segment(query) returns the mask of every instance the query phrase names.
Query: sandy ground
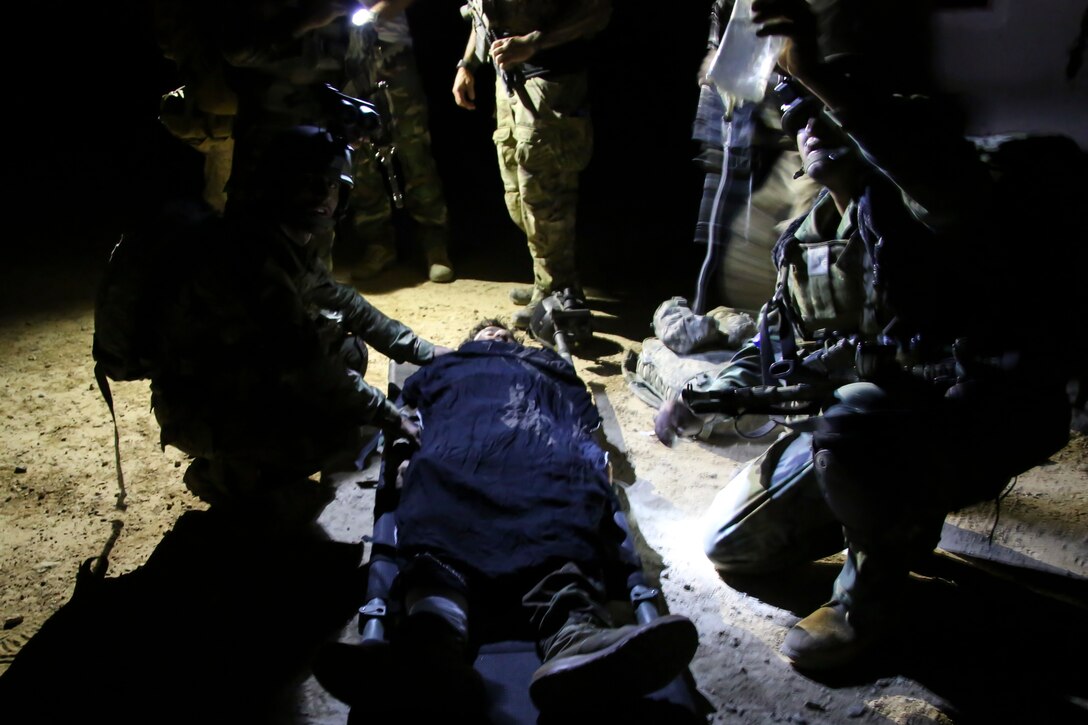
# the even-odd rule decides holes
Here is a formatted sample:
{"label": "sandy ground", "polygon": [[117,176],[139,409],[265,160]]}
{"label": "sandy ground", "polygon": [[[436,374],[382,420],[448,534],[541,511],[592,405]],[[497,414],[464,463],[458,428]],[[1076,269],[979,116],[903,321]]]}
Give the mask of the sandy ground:
{"label": "sandy ground", "polygon": [[[1048,571],[972,565],[960,557],[940,556],[914,580],[913,609],[892,645],[857,670],[830,678],[809,677],[791,669],[775,652],[789,627],[826,597],[837,568],[832,560],[765,580],[723,581],[701,554],[699,518],[721,486],[766,444],[721,440],[712,445],[683,440],[669,450],[652,437],[652,410],[628,391],[621,371],[624,358],[650,331],[650,314],[658,298],[614,300],[590,289],[599,335],[575,362],[611,423],[605,428],[613,448],[617,479],[646,545],[647,570],[660,582],[667,609],[693,618],[700,633],[700,648],[690,670],[714,722],[746,723],[899,722],[1077,722],[1088,715],[1082,652],[1085,636],[1084,577],[1088,576],[1088,442],[1080,435],[1049,464],[1026,474],[1003,504],[994,545],[1049,564]],[[33,693],[44,704],[94,690],[93,700],[118,721],[138,710],[140,682],[132,675],[146,668],[166,668],[156,682],[165,698],[146,722],[165,721],[167,713],[208,693],[232,693],[229,676],[240,649],[262,642],[272,652],[306,619],[302,609],[259,617],[277,603],[253,591],[232,600],[229,587],[177,615],[167,599],[124,598],[122,582],[136,583],[166,540],[185,541],[179,520],[196,518],[206,507],[181,485],[185,457],[174,449],[160,450],[146,382],[116,383],[117,419],[128,496],[124,509],[117,508],[112,424],[91,372],[92,293],[96,276],[93,261],[58,272],[53,264],[6,273],[0,331],[0,582],[0,670],[23,674],[4,694]],[[518,277],[467,259],[456,282],[446,286],[419,281],[417,270],[403,265],[364,291],[376,305],[438,343],[456,346],[469,323],[484,316],[511,314],[505,291]],[[304,665],[279,687],[284,693],[248,703],[246,712],[277,711],[271,722],[345,722],[345,709],[305,683]],[[75,607],[73,593],[80,563],[106,552],[117,599],[108,614],[59,616]],[[369,519],[352,520],[341,512],[327,529],[346,546],[350,566],[369,530]],[[279,550],[266,530],[247,545],[243,526],[229,540],[262,560],[299,554]],[[331,581],[314,577],[295,587],[291,607],[342,594]],[[239,643],[199,637],[201,616],[241,617],[222,632],[248,632]],[[962,530],[987,536],[995,514],[992,505],[956,519]],[[351,610],[340,608],[324,620],[309,642],[336,636]],[[355,511],[366,503],[364,488],[351,485],[334,493],[336,504]],[[178,675],[163,663],[199,647],[199,671]],[[367,378],[384,387],[387,361],[375,353]],[[225,554],[204,559],[209,577],[228,560]],[[124,627],[139,621],[138,633]]]}

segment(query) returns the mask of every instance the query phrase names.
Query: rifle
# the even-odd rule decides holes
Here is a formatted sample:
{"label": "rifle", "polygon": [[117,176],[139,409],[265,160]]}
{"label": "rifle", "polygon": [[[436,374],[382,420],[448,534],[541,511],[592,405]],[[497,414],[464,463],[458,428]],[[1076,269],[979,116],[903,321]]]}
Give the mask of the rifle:
{"label": "rifle", "polygon": [[396,159],[398,151],[393,139],[393,131],[396,121],[394,113],[393,99],[387,81],[379,79],[379,72],[385,62],[383,47],[376,37],[372,19],[370,25],[356,32],[371,34],[360,45],[360,50],[354,60],[362,63],[356,67],[359,74],[365,76],[365,88],[354,88],[360,81],[352,79],[349,85],[358,93],[367,95],[370,99],[382,120],[381,126],[368,140],[373,150],[373,158],[384,170],[394,205],[400,210],[404,205],[403,189],[396,163]]}
{"label": "rifle", "polygon": [[825,383],[803,383],[783,386],[767,385],[734,388],[718,391],[697,391],[690,387],[681,390],[681,398],[695,413],[721,413],[735,418],[745,414],[786,415],[814,415],[833,400],[833,392],[842,384],[829,381]]}
{"label": "rifle", "polygon": [[[476,34],[476,57],[482,64],[490,55],[490,47],[500,36],[492,29],[489,21],[483,9],[482,0],[470,0],[461,8],[462,16],[472,20]],[[520,66],[507,70],[503,70],[495,59],[491,57],[493,68],[501,80],[508,96],[516,95],[531,115],[536,116],[536,109],[525,87],[525,79]]]}
{"label": "rifle", "polygon": [[400,209],[404,208],[404,200],[403,189],[396,163],[397,149],[392,137],[392,128],[395,123],[392,99],[388,89],[388,83],[383,80],[377,82],[376,88],[378,92],[375,98],[375,106],[387,121],[379,138],[373,140],[374,158],[384,169],[389,185],[393,202],[396,208]]}
{"label": "rifle", "polygon": [[[719,413],[735,418],[744,414],[781,415],[815,415],[834,400],[834,391],[845,384],[859,380],[858,364],[868,369],[874,366],[865,364],[873,354],[874,348],[864,344],[856,337],[846,337],[829,343],[799,359],[777,361],[768,366],[763,380],[774,379],[789,381],[782,385],[768,384],[732,388],[716,391],[698,391],[688,387],[681,392],[681,398],[695,413]],[[882,347],[876,352],[884,353]]]}
{"label": "rifle", "polygon": [[[769,365],[770,377],[791,382],[783,385],[760,385],[713,391],[697,391],[689,387],[681,391],[681,398],[695,413],[718,413],[734,417],[744,414],[785,415],[816,415],[835,400],[834,392],[846,384],[862,381],[879,382],[883,385],[894,385],[906,378],[919,379],[947,387],[962,373],[962,361],[952,359],[931,364],[902,365],[896,361],[894,344],[869,342],[852,336],[840,339],[797,360],[782,360]],[[1000,361],[988,358],[978,360],[979,364],[1000,368]]]}

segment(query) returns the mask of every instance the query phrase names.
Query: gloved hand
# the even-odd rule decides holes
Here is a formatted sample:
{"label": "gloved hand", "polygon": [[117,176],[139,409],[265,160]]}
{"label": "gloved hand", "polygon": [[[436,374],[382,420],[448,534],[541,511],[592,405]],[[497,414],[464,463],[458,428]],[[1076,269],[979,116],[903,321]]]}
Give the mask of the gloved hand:
{"label": "gloved hand", "polygon": [[420,445],[422,428],[418,416],[412,412],[402,409],[400,417],[399,437],[403,437],[412,441],[417,448]]}

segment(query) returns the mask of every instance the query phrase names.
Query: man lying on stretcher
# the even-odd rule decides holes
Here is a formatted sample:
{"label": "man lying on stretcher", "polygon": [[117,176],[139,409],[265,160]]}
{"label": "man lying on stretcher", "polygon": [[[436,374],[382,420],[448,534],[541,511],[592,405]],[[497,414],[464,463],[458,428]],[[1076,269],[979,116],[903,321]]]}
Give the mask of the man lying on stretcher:
{"label": "man lying on stretcher", "polygon": [[616,625],[605,603],[638,567],[637,556],[621,553],[624,532],[612,517],[619,508],[609,480],[607,454],[593,439],[602,419],[573,367],[552,350],[526,347],[498,320],[484,320],[455,352],[449,353],[406,379],[402,400],[418,412],[419,447],[398,471],[397,550],[407,560],[397,582],[407,615],[387,648],[335,644],[314,667],[319,680],[334,696],[353,704],[366,695],[406,686],[400,705],[442,712],[480,712],[483,708],[483,682],[471,665],[476,648],[496,622],[512,622],[537,643],[543,664],[533,675],[529,693],[538,709],[567,709],[607,699],[638,697],[664,687],[686,668],[699,644],[693,622],[679,615],[662,616],[644,624]]}

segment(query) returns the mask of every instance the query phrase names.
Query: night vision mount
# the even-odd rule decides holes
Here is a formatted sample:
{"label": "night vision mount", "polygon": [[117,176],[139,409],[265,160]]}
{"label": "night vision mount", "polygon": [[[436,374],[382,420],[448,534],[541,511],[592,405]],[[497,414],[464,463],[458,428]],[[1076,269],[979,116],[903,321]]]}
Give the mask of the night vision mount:
{"label": "night vision mount", "polygon": [[318,92],[318,101],[322,110],[323,117],[327,119],[328,131],[335,137],[342,139],[353,148],[357,148],[365,141],[379,135],[383,127],[383,120],[373,104],[367,101],[344,94],[331,85],[327,84]]}

